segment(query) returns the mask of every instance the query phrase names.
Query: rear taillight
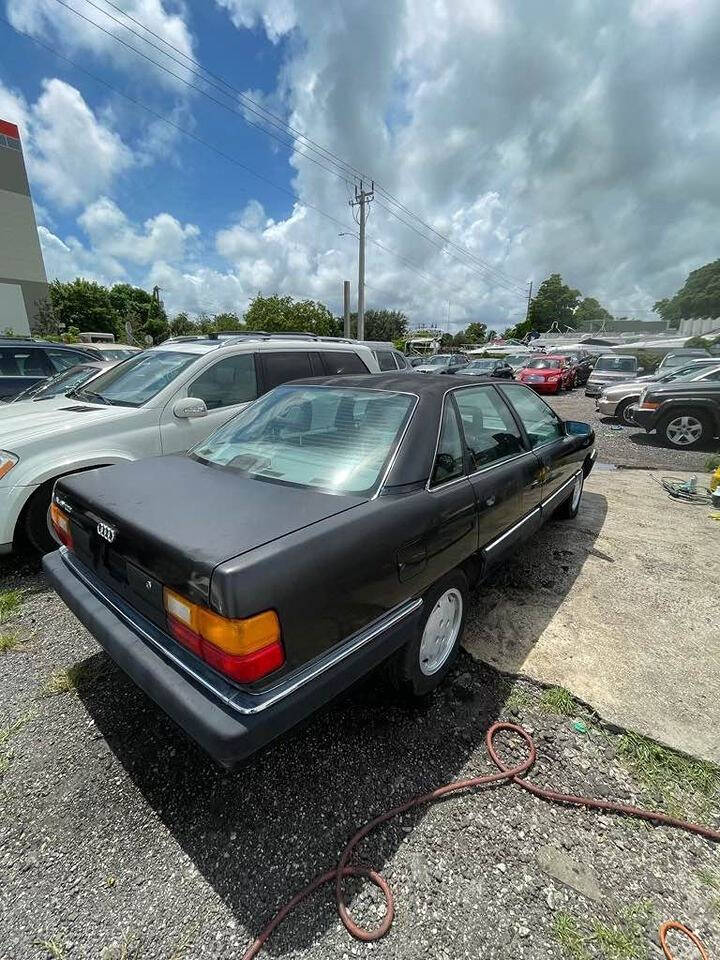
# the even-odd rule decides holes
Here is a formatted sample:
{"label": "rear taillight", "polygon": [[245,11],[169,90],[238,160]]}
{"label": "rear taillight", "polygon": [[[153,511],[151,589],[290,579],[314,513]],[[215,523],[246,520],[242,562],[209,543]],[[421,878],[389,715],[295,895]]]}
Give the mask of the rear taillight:
{"label": "rear taillight", "polygon": [[274,611],[267,611],[246,619],[232,619],[223,617],[206,608],[190,602],[180,595],[166,588],[164,592],[164,604],[170,632],[184,646],[199,656],[213,668],[239,682],[248,683],[258,680],[282,666],[285,660],[279,621]]}
{"label": "rear taillight", "polygon": [[71,550],[73,547],[73,541],[69,518],[65,512],[54,502],[52,501],[50,511],[51,522],[56,535],[62,544]]}

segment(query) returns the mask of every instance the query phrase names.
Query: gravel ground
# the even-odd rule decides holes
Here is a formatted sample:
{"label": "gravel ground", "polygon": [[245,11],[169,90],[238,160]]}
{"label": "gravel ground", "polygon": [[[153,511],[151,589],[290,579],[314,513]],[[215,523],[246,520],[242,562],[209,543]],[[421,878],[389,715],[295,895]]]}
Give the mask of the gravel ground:
{"label": "gravel ground", "polygon": [[716,448],[696,451],[675,450],[661,445],[655,434],[648,434],[640,428],[620,424],[616,421],[601,417],[596,411],[594,398],[585,397],[582,387],[559,396],[546,398],[563,418],[585,421],[595,428],[599,462],[625,466],[695,472],[703,471],[705,462]]}
{"label": "gravel ground", "polygon": [[[627,741],[586,716],[587,732],[576,729],[579,706],[565,717],[529,683],[511,683],[463,654],[449,682],[421,707],[398,700],[377,679],[367,680],[232,774],[218,770],[112,664],[47,586],[38,569],[13,562],[4,564],[2,589],[20,586],[25,591],[23,607],[1,629],[25,639],[24,645],[0,655],[0,727],[11,730],[0,744],[0,958],[11,960],[51,957],[98,960],[236,958],[276,909],[318,872],[331,866],[356,828],[386,808],[437,784],[490,770],[483,733],[497,717],[522,722],[535,736],[540,752],[533,779],[555,788],[655,805],[681,803],[688,813],[720,826],[718,798],[708,799],[696,791],[714,780],[710,770],[683,771],[674,794],[662,797],[621,753]],[[287,958],[411,960],[423,958],[552,958],[626,960],[661,957],[655,938],[659,921],[672,917],[688,922],[705,938],[711,957],[720,955],[720,879],[720,850],[697,837],[605,815],[554,807],[510,786],[453,797],[376,831],[360,847],[361,860],[382,869],[396,895],[397,917],[389,936],[374,945],[357,943],[341,927],[327,888],[289,918],[267,946],[269,956]],[[373,888],[349,887],[358,920],[376,924],[383,909]],[[64,687],[56,672],[75,666],[69,691],[50,693]]]}

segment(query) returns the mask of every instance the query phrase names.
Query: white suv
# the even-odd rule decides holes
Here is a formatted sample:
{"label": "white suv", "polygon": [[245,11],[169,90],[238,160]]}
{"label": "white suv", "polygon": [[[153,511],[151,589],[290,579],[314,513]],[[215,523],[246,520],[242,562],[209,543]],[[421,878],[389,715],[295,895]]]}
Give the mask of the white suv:
{"label": "white suv", "polygon": [[8,554],[21,538],[43,553],[55,547],[46,521],[53,484],[58,477],[85,469],[187,450],[257,397],[284,382],[307,377],[357,373],[379,373],[378,363],[370,348],[354,341],[326,340],[309,336],[240,335],[221,339],[186,338],[149,349],[125,361],[71,393],[39,403],[21,402],[0,410],[0,554]]}

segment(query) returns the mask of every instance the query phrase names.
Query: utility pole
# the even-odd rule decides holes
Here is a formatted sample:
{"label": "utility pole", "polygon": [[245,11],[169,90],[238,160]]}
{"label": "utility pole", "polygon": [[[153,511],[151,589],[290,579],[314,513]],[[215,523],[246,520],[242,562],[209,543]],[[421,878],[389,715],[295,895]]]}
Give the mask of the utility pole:
{"label": "utility pole", "polygon": [[527,303],[526,318],[526,322],[529,317],[529,313],[532,297],[533,282],[532,279],[529,283],[529,290]]}
{"label": "utility pole", "polygon": [[356,336],[358,340],[364,340],[365,290],[365,230],[368,204],[374,199],[374,180],[371,184],[370,190],[365,191],[362,179],[359,188],[355,185],[355,199],[350,201],[350,207],[359,206],[359,244],[358,267],[358,308],[357,331]]}
{"label": "utility pole", "polygon": [[350,338],[351,334],[350,323],[350,281],[346,280],[343,283],[344,316],[343,333],[345,338]]}

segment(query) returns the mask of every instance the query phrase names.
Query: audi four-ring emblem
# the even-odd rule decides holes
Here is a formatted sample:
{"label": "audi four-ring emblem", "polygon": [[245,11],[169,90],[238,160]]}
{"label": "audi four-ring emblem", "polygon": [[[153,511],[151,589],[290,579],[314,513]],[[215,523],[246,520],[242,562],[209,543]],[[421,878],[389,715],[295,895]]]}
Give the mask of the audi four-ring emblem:
{"label": "audi four-ring emblem", "polygon": [[110,543],[114,542],[117,534],[116,528],[109,524],[101,521],[97,525],[97,531],[98,535]]}

